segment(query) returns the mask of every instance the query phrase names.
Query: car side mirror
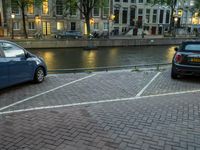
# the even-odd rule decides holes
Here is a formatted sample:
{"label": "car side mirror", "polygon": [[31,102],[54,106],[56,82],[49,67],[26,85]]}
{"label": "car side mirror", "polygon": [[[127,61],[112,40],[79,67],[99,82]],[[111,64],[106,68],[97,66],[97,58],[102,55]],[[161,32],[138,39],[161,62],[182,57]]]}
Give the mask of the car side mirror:
{"label": "car side mirror", "polygon": [[25,56],[26,58],[30,58],[31,57],[30,53],[26,52],[25,51]]}
{"label": "car side mirror", "polygon": [[178,47],[175,47],[174,50],[177,51],[178,51]]}

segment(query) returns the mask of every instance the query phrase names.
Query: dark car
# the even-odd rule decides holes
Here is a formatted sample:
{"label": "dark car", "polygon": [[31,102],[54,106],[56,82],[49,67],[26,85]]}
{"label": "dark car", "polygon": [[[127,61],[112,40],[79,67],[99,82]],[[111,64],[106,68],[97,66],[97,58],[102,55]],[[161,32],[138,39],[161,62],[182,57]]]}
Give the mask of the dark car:
{"label": "dark car", "polygon": [[36,56],[32,54],[20,46],[12,42],[1,40],[0,41],[0,89],[13,85],[24,82],[29,81],[34,81],[38,83],[41,83],[44,79],[47,74],[47,68],[45,63],[43,59]]}
{"label": "dark car", "polygon": [[173,58],[172,65],[171,76],[173,79],[177,79],[177,78],[182,76],[185,75],[195,75],[199,76],[200,74],[200,41],[186,41],[181,44],[179,48],[175,48],[176,53],[175,54]]}
{"label": "dark car", "polygon": [[59,32],[56,36],[55,34],[55,38],[60,39],[67,38],[71,38],[75,39],[82,38],[82,34],[80,32],[76,31],[65,31],[60,33]]}

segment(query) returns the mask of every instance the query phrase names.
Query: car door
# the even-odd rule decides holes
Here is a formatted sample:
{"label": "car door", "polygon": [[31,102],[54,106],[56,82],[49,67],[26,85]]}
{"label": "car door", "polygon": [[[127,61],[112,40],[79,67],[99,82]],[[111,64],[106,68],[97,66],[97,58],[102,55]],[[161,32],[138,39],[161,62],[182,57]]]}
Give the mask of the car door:
{"label": "car door", "polygon": [[9,83],[13,85],[14,84],[26,81],[31,80],[33,75],[34,69],[34,67],[32,63],[26,58],[24,49],[12,43],[7,42],[3,42],[2,47],[3,53],[4,51],[5,58],[8,63],[8,69],[9,79]]}
{"label": "car door", "polygon": [[4,55],[4,54],[1,48],[1,42],[0,44],[0,89],[5,87],[8,86],[8,63],[5,58]]}

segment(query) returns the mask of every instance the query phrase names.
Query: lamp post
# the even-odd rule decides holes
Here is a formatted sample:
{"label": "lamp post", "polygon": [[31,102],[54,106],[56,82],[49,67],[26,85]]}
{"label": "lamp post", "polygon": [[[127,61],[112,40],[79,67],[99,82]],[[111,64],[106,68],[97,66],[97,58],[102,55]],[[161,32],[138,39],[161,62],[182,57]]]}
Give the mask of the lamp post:
{"label": "lamp post", "polygon": [[13,12],[11,15],[11,23],[12,27],[11,38],[14,39],[14,28],[13,21],[15,17],[15,14]]}
{"label": "lamp post", "polygon": [[111,14],[112,15],[108,16],[108,39],[110,36],[110,21],[113,21],[115,19],[115,15]]}
{"label": "lamp post", "polygon": [[175,16],[174,21],[174,37],[176,37],[176,30],[178,18],[179,17]]}

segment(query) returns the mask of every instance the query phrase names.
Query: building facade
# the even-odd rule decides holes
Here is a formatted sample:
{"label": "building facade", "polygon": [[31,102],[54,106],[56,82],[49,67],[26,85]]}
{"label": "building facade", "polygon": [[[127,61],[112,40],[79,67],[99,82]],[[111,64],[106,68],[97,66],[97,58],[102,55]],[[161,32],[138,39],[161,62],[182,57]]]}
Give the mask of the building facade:
{"label": "building facade", "polygon": [[[98,33],[108,32],[112,35],[123,35],[127,34],[134,35],[141,34],[144,30],[146,34],[154,35],[157,34],[162,34],[169,29],[170,20],[170,16],[171,12],[170,7],[166,6],[154,5],[148,3],[148,0],[107,0],[107,2],[103,8],[96,7],[92,10],[91,19],[91,31],[94,32],[100,32]],[[46,0],[40,7],[34,6],[29,6],[26,10],[25,16],[26,22],[26,28],[29,36],[32,36],[36,33],[41,33],[46,36],[52,36],[58,32],[66,30],[74,30],[82,32],[84,34],[86,34],[86,26],[84,18],[78,10],[65,11],[63,0]],[[13,26],[15,36],[23,36],[23,31],[22,14],[20,9],[15,7],[12,3],[12,0],[6,0],[7,6],[9,6],[6,10],[6,12],[3,16],[1,13],[1,20],[6,19],[6,25],[7,34],[9,37]],[[186,19],[189,23],[189,15],[190,17],[189,10]],[[14,13],[15,17],[12,21],[11,14]],[[184,15],[181,20],[183,25],[184,21]],[[111,16],[115,16],[115,18],[111,18]],[[2,12],[1,7],[0,8],[0,12]]]}
{"label": "building facade", "polygon": [[133,30],[133,34],[137,34],[138,32],[137,33],[138,30],[147,32],[145,33],[148,34],[154,34],[152,35],[159,34],[163,34],[164,31],[169,27],[170,21],[170,8],[167,6],[153,5],[148,3],[147,4],[148,0],[113,0],[113,7],[112,9],[115,16],[116,17],[114,23],[114,30],[115,34],[125,34],[131,30]]}
{"label": "building facade", "polygon": [[[48,0],[44,2],[39,6],[30,5],[25,11],[26,28],[29,36],[32,36],[37,33],[40,33],[46,36],[51,36],[58,32],[66,30],[74,30],[81,31],[80,15],[77,10],[72,12],[66,11],[65,12],[64,4],[63,0]],[[8,6],[6,14],[8,25],[8,35],[11,31],[13,25],[15,36],[22,36],[23,32],[22,12],[21,11],[12,1],[13,0],[7,0],[7,4]],[[12,21],[11,14],[14,13],[15,17]],[[12,23],[13,20],[13,24]]]}
{"label": "building facade", "polygon": [[[180,22],[180,28],[181,28],[187,33],[193,33],[198,30],[199,33],[200,31],[200,18],[198,13],[196,11],[195,13],[193,7],[194,9],[195,1],[193,0],[189,0],[182,4],[180,3],[177,4],[177,9],[176,14],[178,15]],[[181,12],[180,14],[178,13]]]}

